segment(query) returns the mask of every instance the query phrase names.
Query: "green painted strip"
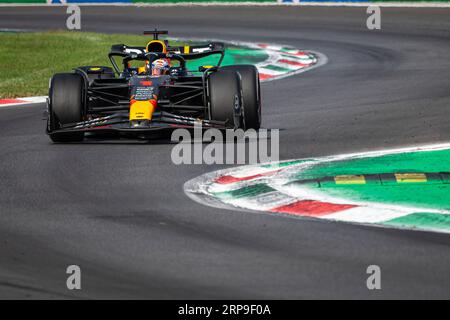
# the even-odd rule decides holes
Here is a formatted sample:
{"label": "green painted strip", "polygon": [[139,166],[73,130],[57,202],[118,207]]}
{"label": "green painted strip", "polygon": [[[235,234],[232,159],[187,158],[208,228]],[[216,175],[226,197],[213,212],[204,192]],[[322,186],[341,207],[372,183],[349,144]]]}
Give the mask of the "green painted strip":
{"label": "green painted strip", "polygon": [[215,193],[211,193],[215,196],[221,199],[238,198],[251,197],[270,192],[275,191],[273,188],[265,184],[259,183],[261,184],[256,184],[247,186],[242,188],[230,191],[221,192]]}
{"label": "green painted strip", "polygon": [[[330,196],[358,201],[371,202],[377,202],[446,210],[450,209],[450,161],[450,150],[440,150],[392,154],[383,156],[358,158],[346,160],[323,162],[298,172],[292,180],[319,180],[323,192]],[[347,184],[337,185],[330,179],[325,178],[343,175],[362,175],[378,175],[380,183],[375,179],[365,179],[374,182],[361,185]],[[426,180],[402,179],[398,180],[397,177],[402,176],[406,177],[411,173],[426,174]],[[298,188],[303,186],[299,183]]]}
{"label": "green painted strip", "polygon": [[356,185],[344,185],[334,188],[326,188],[327,194],[336,197],[347,199],[352,199],[358,201],[362,201],[386,203],[401,205],[424,207],[436,209],[450,209],[450,185],[442,184],[407,184],[403,185],[398,184],[394,185],[366,185],[363,187]]}
{"label": "green painted strip", "polygon": [[[269,57],[265,50],[261,49],[255,49],[230,45],[226,44],[225,56],[221,65],[224,66],[238,64],[252,64],[254,65],[267,60]],[[190,71],[198,71],[199,66],[210,65],[216,65],[220,59],[220,55],[213,55],[204,58],[193,60],[187,62],[187,66]]]}
{"label": "green painted strip", "polygon": [[450,229],[450,215],[443,214],[429,213],[423,212],[425,213],[415,213],[401,217],[390,220],[383,223],[384,224],[393,226],[414,228],[435,229]]}
{"label": "green painted strip", "polygon": [[280,51],[285,52],[298,52],[299,50],[295,48],[289,47],[282,47],[280,50]]}
{"label": "green painted strip", "polygon": [[276,71],[285,72],[289,72],[293,70],[296,70],[294,69],[286,68],[274,65],[265,65],[267,66],[263,66],[263,68],[272,70]]}
{"label": "green painted strip", "polygon": [[326,176],[368,174],[390,173],[427,172],[450,172],[450,150],[440,150],[438,151],[414,152],[394,154],[372,157],[366,157],[347,160],[324,162],[318,164],[304,171],[298,173],[298,179],[316,178]]}
{"label": "green painted strip", "polygon": [[[319,187],[348,187],[349,184],[358,185],[362,187],[370,185],[381,185],[386,186],[404,184],[404,183],[413,184],[443,184],[448,182],[443,178],[450,174],[450,173],[419,173],[420,177],[425,177],[424,181],[420,179],[416,180],[412,179],[409,181],[400,181],[397,179],[395,174],[386,174],[352,175],[329,176],[316,179],[295,180],[288,182],[295,184],[309,184],[313,182]],[[412,173],[413,176],[417,174]]]}

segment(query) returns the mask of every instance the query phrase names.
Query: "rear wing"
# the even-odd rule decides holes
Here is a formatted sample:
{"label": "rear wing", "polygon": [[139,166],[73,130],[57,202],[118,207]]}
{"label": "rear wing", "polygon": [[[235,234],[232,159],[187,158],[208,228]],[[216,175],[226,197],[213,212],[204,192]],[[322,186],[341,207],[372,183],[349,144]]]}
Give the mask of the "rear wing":
{"label": "rear wing", "polygon": [[110,52],[108,56],[117,74],[121,73],[120,72],[119,68],[113,57],[122,57],[124,66],[125,68],[126,63],[131,60],[142,60],[146,59],[151,60],[154,58],[166,58],[179,60],[182,66],[185,67],[185,61],[199,59],[212,55],[220,55],[220,58],[216,66],[220,66],[224,58],[225,52],[225,45],[220,42],[212,42],[205,45],[189,45],[172,47],[168,46],[167,49],[167,53],[155,52],[154,54],[147,52],[145,47],[135,46],[128,46],[124,44],[120,44],[112,45]]}
{"label": "rear wing", "polygon": [[215,54],[221,55],[220,59],[217,64],[217,66],[220,66],[223,60],[225,53],[224,44],[219,42],[212,42],[206,45],[188,45],[177,47],[168,47],[168,51],[182,57],[185,60],[193,60],[203,58],[212,55],[217,55]]}
{"label": "rear wing", "polygon": [[176,47],[169,47],[168,50],[175,53],[180,54],[191,54],[204,53],[214,51],[214,52],[219,51],[224,51],[225,46],[224,43],[218,42],[211,42],[211,43],[204,45],[188,45]]}
{"label": "rear wing", "polygon": [[[191,55],[212,53],[216,53],[221,51],[225,51],[225,47],[224,43],[218,42],[212,42],[205,45],[189,45],[172,47],[172,46],[167,47],[167,52],[172,53],[184,55]],[[134,54],[145,54],[146,52],[145,47],[139,46],[128,46],[124,44],[116,44],[111,46],[111,50],[110,53],[114,53],[114,55],[126,56]]]}
{"label": "rear wing", "polygon": [[110,55],[113,54],[113,55],[126,57],[130,55],[137,54],[135,55],[145,54],[145,47],[137,46],[128,46],[124,44],[116,44],[111,46]]}

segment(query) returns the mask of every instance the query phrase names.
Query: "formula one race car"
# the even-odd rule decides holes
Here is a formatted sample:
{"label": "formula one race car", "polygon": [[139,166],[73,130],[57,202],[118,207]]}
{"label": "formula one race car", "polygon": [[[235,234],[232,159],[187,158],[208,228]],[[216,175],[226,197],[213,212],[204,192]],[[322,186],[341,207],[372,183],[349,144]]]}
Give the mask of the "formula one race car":
{"label": "formula one race car", "polygon": [[[132,47],[121,44],[112,46],[109,58],[113,68],[101,66],[85,66],[76,68],[72,73],[58,73],[51,77],[47,107],[47,132],[53,142],[66,142],[83,141],[86,132],[91,136],[96,133],[111,134],[116,137],[149,138],[155,131],[170,130],[177,128],[193,128],[195,124],[201,124],[203,128],[234,129],[259,129],[261,121],[261,105],[259,75],[255,65],[246,65],[220,66],[225,54],[223,43],[213,42],[206,45],[171,47],[167,40],[159,40],[157,36],[168,31],[145,31],[144,34],[153,34],[153,39],[144,47]],[[214,66],[201,66],[196,70],[188,70],[186,65],[189,60],[204,58],[211,55],[218,55],[218,63]],[[117,59],[122,62],[123,68],[119,68]]]}

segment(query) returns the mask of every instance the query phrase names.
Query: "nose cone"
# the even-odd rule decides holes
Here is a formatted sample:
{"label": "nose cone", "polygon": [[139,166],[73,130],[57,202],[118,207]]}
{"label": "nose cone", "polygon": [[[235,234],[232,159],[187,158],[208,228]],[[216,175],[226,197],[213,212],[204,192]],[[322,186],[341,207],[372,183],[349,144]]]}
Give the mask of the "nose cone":
{"label": "nose cone", "polygon": [[130,121],[137,120],[151,120],[157,105],[157,103],[156,99],[153,99],[149,100],[142,100],[144,101],[136,100],[131,100],[130,103],[130,110],[129,119]]}

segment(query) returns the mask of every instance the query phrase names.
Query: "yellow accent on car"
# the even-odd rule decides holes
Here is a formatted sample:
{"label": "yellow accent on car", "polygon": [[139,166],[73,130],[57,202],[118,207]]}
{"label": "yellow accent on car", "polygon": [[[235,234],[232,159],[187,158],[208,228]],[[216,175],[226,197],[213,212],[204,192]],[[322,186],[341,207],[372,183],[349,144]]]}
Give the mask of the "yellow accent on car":
{"label": "yellow accent on car", "polygon": [[184,48],[184,52],[185,54],[189,54],[190,52],[190,46],[189,45],[185,45]]}
{"label": "yellow accent on car", "polygon": [[92,67],[88,70],[93,71],[99,71],[102,69],[99,67]]}
{"label": "yellow accent on car", "polygon": [[152,118],[153,113],[154,109],[154,104],[150,101],[134,101],[131,103],[130,110],[129,119],[130,121],[135,120],[151,120]]}
{"label": "yellow accent on car", "polygon": [[146,66],[141,66],[143,67],[138,67],[138,74],[141,74],[146,72]]}
{"label": "yellow accent on car", "polygon": [[423,173],[396,173],[395,176],[397,183],[420,183],[427,182],[427,178],[425,174]]}
{"label": "yellow accent on car", "polygon": [[365,184],[366,182],[365,177],[362,175],[342,175],[338,176],[335,176],[334,179],[336,184]]}

